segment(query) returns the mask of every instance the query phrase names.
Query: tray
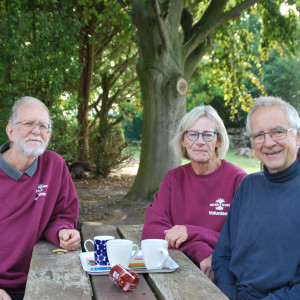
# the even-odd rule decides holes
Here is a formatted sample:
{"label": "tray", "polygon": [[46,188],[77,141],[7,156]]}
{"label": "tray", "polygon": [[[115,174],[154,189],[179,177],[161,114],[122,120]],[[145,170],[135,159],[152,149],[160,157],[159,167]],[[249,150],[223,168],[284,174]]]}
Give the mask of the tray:
{"label": "tray", "polygon": [[[133,270],[134,272],[139,273],[157,273],[172,272],[176,270],[179,266],[170,256],[167,262],[165,266],[164,265],[162,269],[146,269],[142,256],[142,251],[140,250],[139,249],[138,256],[130,263],[129,268]],[[110,266],[99,265],[95,263],[88,252],[83,252],[81,253],[80,254],[80,258],[82,265],[83,269],[89,274],[94,275],[108,275],[111,268]]]}

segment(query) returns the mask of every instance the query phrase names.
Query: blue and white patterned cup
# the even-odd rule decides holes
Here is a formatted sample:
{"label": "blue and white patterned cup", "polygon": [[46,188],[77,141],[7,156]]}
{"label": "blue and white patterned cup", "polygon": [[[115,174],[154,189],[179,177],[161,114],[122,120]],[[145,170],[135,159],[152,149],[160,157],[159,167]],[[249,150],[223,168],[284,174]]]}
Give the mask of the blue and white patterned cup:
{"label": "blue and white patterned cup", "polygon": [[[87,251],[97,264],[102,265],[109,265],[109,262],[107,254],[106,245],[107,241],[115,238],[113,237],[115,236],[96,236],[95,235],[94,240],[89,239],[85,241],[84,246],[85,250]],[[87,245],[88,242],[92,243],[94,246],[94,255],[88,250]]]}

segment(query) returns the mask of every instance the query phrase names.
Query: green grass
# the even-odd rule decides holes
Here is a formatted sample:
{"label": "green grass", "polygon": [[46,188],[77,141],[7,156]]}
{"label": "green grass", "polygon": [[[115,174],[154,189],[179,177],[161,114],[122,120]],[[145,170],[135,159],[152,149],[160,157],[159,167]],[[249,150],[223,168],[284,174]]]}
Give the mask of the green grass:
{"label": "green grass", "polygon": [[[230,162],[240,167],[245,170],[248,174],[251,173],[256,172],[260,170],[260,162],[258,159],[254,158],[247,158],[242,156],[236,155],[235,154],[236,150],[234,149],[229,149],[228,151],[225,159]],[[135,145],[129,147],[125,149],[126,153],[130,153],[132,155],[137,158],[139,158],[140,154],[140,147],[139,145]],[[189,162],[188,160],[183,160],[181,164],[185,164]]]}
{"label": "green grass", "polygon": [[228,151],[225,159],[230,162],[240,167],[246,171],[247,173],[251,173],[256,172],[260,170],[260,162],[258,159],[254,158],[247,158],[239,155],[235,155],[236,150],[234,149],[229,149]]}

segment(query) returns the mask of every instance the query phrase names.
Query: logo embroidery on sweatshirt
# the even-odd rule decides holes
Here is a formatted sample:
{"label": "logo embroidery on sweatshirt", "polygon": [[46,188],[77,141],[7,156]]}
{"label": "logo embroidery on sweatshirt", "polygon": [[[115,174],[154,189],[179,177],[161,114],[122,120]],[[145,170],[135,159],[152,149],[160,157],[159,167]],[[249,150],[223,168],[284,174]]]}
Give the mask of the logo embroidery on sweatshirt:
{"label": "logo embroidery on sweatshirt", "polygon": [[36,202],[40,196],[46,196],[46,192],[43,190],[48,187],[48,185],[40,184],[39,184],[37,189],[36,192],[36,197],[34,199]]}
{"label": "logo embroidery on sweatshirt", "polygon": [[220,198],[216,200],[215,203],[211,203],[210,206],[215,208],[215,211],[213,211],[209,210],[209,215],[223,215],[227,216],[228,212],[223,212],[224,208],[226,207],[230,207],[230,204],[225,203],[225,200],[222,198]]}

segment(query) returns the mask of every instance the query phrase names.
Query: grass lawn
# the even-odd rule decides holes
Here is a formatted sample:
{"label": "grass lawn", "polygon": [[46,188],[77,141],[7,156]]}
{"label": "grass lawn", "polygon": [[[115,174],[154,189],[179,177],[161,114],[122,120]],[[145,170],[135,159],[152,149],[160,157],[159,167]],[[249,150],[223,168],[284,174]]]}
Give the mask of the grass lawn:
{"label": "grass lawn", "polygon": [[260,162],[258,159],[254,158],[247,158],[242,156],[236,155],[235,154],[236,150],[234,149],[229,149],[229,151],[228,151],[225,159],[230,162],[240,167],[246,171],[247,173],[251,173],[256,172],[260,170]]}

